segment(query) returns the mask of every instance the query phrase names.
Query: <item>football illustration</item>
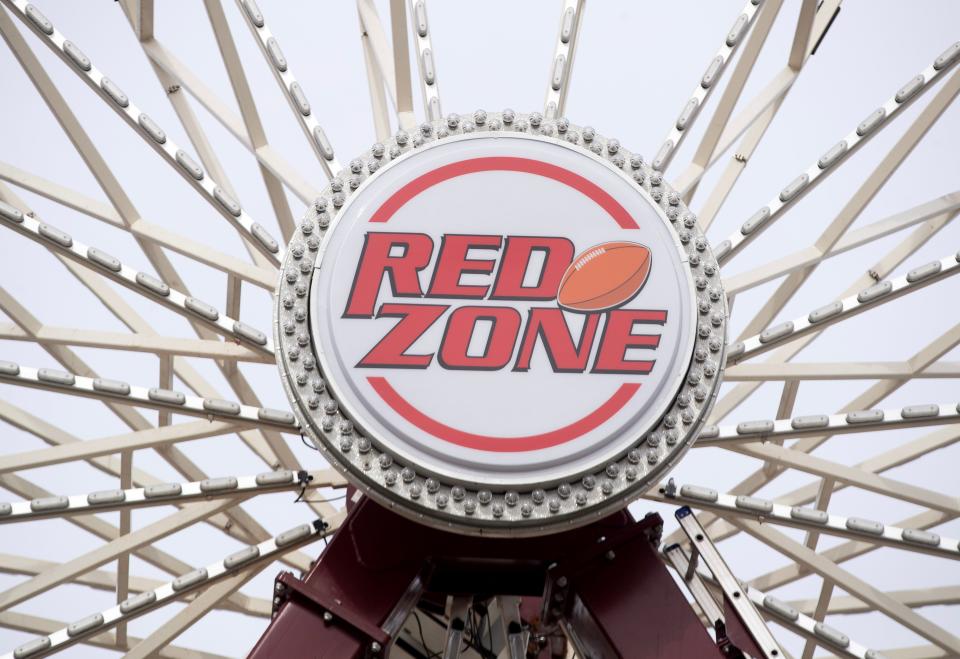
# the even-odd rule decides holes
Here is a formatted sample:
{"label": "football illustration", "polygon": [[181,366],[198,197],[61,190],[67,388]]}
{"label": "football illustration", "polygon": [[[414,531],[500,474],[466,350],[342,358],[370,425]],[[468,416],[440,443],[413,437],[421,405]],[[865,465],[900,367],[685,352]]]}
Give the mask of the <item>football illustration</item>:
{"label": "football illustration", "polygon": [[637,243],[622,241],[612,241],[593,246],[577,256],[565,272],[560,282],[557,299],[560,307],[577,312],[595,312],[608,310],[624,305],[638,294],[647,280],[651,265],[651,256],[649,248]]}

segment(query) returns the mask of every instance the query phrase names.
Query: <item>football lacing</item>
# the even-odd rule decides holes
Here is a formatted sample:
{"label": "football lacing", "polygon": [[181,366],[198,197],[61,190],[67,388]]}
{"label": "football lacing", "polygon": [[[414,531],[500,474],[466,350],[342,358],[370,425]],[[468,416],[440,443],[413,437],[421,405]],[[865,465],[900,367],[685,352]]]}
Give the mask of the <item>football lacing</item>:
{"label": "football lacing", "polygon": [[605,253],[606,249],[602,247],[598,247],[588,252],[577,261],[575,265],[575,270],[578,271],[591,260]]}

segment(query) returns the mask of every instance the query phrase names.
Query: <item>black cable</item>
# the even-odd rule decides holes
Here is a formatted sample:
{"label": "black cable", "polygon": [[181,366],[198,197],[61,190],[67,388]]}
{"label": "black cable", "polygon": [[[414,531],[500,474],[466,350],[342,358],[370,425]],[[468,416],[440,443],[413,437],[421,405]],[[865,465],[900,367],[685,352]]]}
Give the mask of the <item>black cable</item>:
{"label": "black cable", "polygon": [[342,500],[346,498],[346,494],[340,496],[331,498],[321,499],[300,499],[300,501],[310,503],[329,503],[338,501]]}
{"label": "black cable", "polygon": [[441,651],[431,651],[426,642],[421,621],[417,612],[413,611],[413,616],[417,624],[421,643],[424,650],[429,653],[426,659],[434,659],[441,655]]}
{"label": "black cable", "polygon": [[319,449],[315,446],[310,443],[307,442],[305,437],[303,433],[301,431],[300,436],[301,440],[304,445],[308,448],[319,452]]}

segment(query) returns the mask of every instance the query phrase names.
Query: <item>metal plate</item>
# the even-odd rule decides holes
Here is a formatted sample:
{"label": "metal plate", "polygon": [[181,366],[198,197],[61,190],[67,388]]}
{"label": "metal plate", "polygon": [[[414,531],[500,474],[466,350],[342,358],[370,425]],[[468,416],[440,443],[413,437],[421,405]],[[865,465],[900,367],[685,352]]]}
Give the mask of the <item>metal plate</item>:
{"label": "metal plate", "polygon": [[[284,385],[307,434],[330,461],[361,489],[413,518],[462,531],[489,534],[537,534],[576,524],[624,505],[672,467],[690,445],[714,399],[723,364],[726,310],[717,264],[695,220],[660,176],[613,141],[562,120],[516,114],[506,123],[500,113],[489,113],[481,124],[454,115],[374,147],[332,183],[303,220],[287,251],[277,297],[275,330]],[[622,246],[645,248],[651,267],[640,292],[623,293],[610,253]],[[601,274],[585,285],[607,287],[595,302],[571,302],[561,284],[596,258]]]}

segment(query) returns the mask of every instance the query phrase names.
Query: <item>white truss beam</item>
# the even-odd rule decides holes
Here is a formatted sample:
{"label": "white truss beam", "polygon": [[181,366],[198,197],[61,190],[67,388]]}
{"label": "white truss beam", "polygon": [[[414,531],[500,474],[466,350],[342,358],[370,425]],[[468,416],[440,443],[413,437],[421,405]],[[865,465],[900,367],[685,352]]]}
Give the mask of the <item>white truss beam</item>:
{"label": "white truss beam", "polygon": [[[238,590],[261,571],[265,565],[261,565],[227,576],[222,580],[208,587],[183,609],[152,632],[125,655],[125,659],[146,659],[155,657],[156,653],[214,608],[218,602]],[[117,624],[117,628],[127,623],[122,621]]]}
{"label": "white truss beam", "polygon": [[[880,278],[886,276],[905,259],[929,240],[948,222],[943,216],[928,221],[913,231],[907,238],[874,264],[870,271]],[[724,418],[759,387],[758,383],[751,382],[738,384],[729,393],[718,400],[711,415],[711,422],[715,423]],[[749,475],[730,491],[735,494],[752,494],[777,477],[782,468],[774,463],[770,463],[763,468]],[[866,394],[857,398],[842,411],[852,411],[871,407],[908,380],[884,380],[882,388],[871,387]],[[775,352],[768,362],[786,362],[819,336],[818,331],[783,347]],[[945,354],[939,340],[929,345],[911,360],[917,370],[923,370]],[[871,275],[863,274],[840,297],[848,296],[873,282]],[[702,513],[703,525],[713,524],[716,518],[712,513]],[[956,340],[960,340],[956,326],[948,334]],[[812,450],[811,445],[803,441],[797,445],[804,450]],[[670,536],[669,542],[676,542],[679,536],[675,533]],[[708,526],[712,535],[716,538],[716,533]],[[824,438],[817,438],[814,447]]]}
{"label": "white truss beam", "polygon": [[216,308],[176,289],[152,275],[135,270],[107,252],[74,240],[72,236],[50,225],[31,217],[22,210],[0,201],[0,218],[5,226],[43,246],[51,251],[70,259],[158,304],[205,326],[218,334],[235,339],[242,339],[253,349],[271,357],[273,352],[272,343],[265,333],[220,313]]}
{"label": "white truss beam", "polygon": [[[119,102],[108,90],[115,89],[109,85],[103,86],[104,75],[83,55],[82,66],[63,50],[64,36],[54,28],[52,34],[47,34],[38,28],[25,14],[26,1],[21,0],[2,0],[4,5],[41,39],[43,43],[60,58],[112,109],[177,172],[223,217],[235,228],[244,240],[257,250],[274,266],[279,266],[279,259],[282,255],[280,246],[269,234],[266,229],[254,221],[220,186],[217,182],[208,177],[186,152],[175,143],[121,91],[126,104]],[[0,29],[13,49],[10,30],[15,30],[8,17],[0,17]]]}
{"label": "white truss beam", "polygon": [[724,290],[730,297],[806,267],[816,265],[823,261],[874,241],[904,229],[937,217],[946,217],[951,220],[960,209],[960,191],[944,195],[925,203],[847,233],[825,252],[821,252],[816,246],[807,247],[751,270],[724,278]]}
{"label": "white truss beam", "polygon": [[242,501],[251,496],[280,491],[346,487],[346,482],[340,474],[329,469],[302,473],[303,477],[288,470],[269,472],[248,476],[229,476],[182,483],[162,483],[144,487],[101,491],[69,496],[56,496],[9,503],[0,502],[0,524],[4,524],[81,514],[90,514],[107,511],[137,509],[162,505],[185,504],[200,500],[209,500],[227,498]]}
{"label": "white truss beam", "polygon": [[746,589],[747,597],[765,618],[779,624],[838,656],[856,659],[873,659],[877,655],[866,646],[853,640],[849,636],[810,617],[797,611],[790,605],[751,587]]}
{"label": "white truss beam", "polygon": [[[814,246],[821,255],[829,253],[884,185],[888,181],[933,125],[952,103],[960,91],[960,74],[953,74],[931,101],[920,113],[860,187],[850,198],[838,215],[815,242]],[[769,301],[744,328],[743,335],[753,334],[773,320],[817,266],[813,264],[800,271],[792,273],[778,288]],[[910,82],[894,96],[894,103],[909,88]],[[950,67],[942,67],[940,71],[945,72]],[[907,99],[904,103],[909,103],[913,99]],[[861,132],[862,124],[856,131]]]}
{"label": "white truss beam", "polygon": [[11,362],[0,362],[0,382],[118,403],[219,420],[249,422],[290,432],[299,432],[299,426],[291,412],[256,407],[223,400],[190,396],[171,390],[129,385],[124,382],[75,375],[67,372],[18,365]]}
{"label": "white truss beam", "polygon": [[409,8],[411,15],[414,42],[419,69],[423,106],[429,121],[439,121],[443,118],[439,89],[437,66],[428,17],[426,0],[410,0]]}
{"label": "white truss beam", "polygon": [[[0,554],[0,573],[29,576],[35,576],[56,566],[56,562],[9,554]],[[262,618],[270,618],[272,605],[269,599],[252,597],[238,593],[219,604],[221,610],[232,611]],[[117,581],[116,573],[99,570],[93,570],[75,578],[72,583],[97,590],[114,592]],[[157,588],[165,582],[155,579],[131,575],[129,579],[130,592],[134,594]],[[178,570],[164,570],[172,574],[177,574],[189,571],[189,566],[183,564]],[[45,630],[36,629],[32,631],[48,633],[65,625],[61,624]],[[181,598],[185,601],[191,601],[196,594],[189,594]],[[0,615],[0,626],[4,626],[2,615]]]}
{"label": "white truss beam", "polygon": [[296,196],[305,204],[310,204],[319,194],[319,189],[315,188],[292,164],[279,155],[271,145],[267,144],[256,146],[246,132],[243,120],[230,108],[190,69],[162,44],[159,40],[152,38],[141,43],[149,59],[175,79],[243,146]]}
{"label": "white truss beam", "polygon": [[787,448],[768,443],[760,445],[736,445],[730,449],[761,460],[773,462],[781,467],[788,467],[824,478],[829,478],[845,482],[850,485],[879,494],[954,515],[960,515],[960,498],[897,480],[865,472],[857,468],[846,466],[794,448]]}
{"label": "white truss beam", "polygon": [[[82,283],[125,325],[137,334],[158,335],[152,326],[127,304],[103,278],[66,258],[56,255],[66,268]],[[299,462],[280,435],[270,429],[250,429],[239,432],[242,440],[271,468],[283,467],[300,470]],[[220,394],[185,359],[173,358],[173,372],[194,392],[205,397],[219,398]],[[27,332],[33,334],[42,324],[0,288],[0,308]],[[72,372],[94,377],[93,371],[66,347],[44,345],[45,349]],[[168,447],[161,453],[185,478],[197,480],[207,477],[174,447]],[[256,404],[257,398],[241,372],[223,367],[222,371],[233,389],[246,401]],[[125,406],[108,403],[108,407],[133,429],[144,429],[150,425],[133,410]],[[0,183],[0,197],[23,209],[28,207]],[[192,323],[200,336],[207,339],[216,335],[198,323]],[[320,514],[330,513],[323,504],[310,504]],[[170,272],[174,279],[180,281],[175,272]],[[246,523],[254,523],[251,517]]]}
{"label": "white truss beam", "polygon": [[561,0],[561,17],[550,66],[546,96],[544,103],[544,116],[549,119],[561,117],[565,114],[565,105],[571,82],[578,39],[582,24],[585,7],[585,0]]}
{"label": "white truss beam", "polygon": [[[782,0],[773,1],[767,0],[761,6],[758,17],[743,52],[737,62],[733,71],[694,155],[692,163],[708,163],[716,149],[723,130],[729,123],[731,115],[741,96],[743,90],[782,6]],[[700,205],[698,212],[698,221],[705,232],[709,228],[716,210],[713,203],[714,195],[704,204]],[[694,182],[684,193],[683,197],[686,203],[690,204],[698,186],[698,182]],[[782,97],[766,113],[771,121],[782,101]],[[731,162],[746,166],[736,159]],[[722,188],[723,181],[716,188]],[[752,131],[756,132],[756,123]],[[766,129],[760,129],[761,135]],[[735,179],[730,184],[731,189]]]}
{"label": "white truss beam", "polygon": [[[47,635],[67,626],[63,622],[37,616],[11,611],[0,612],[0,626],[18,631],[43,635]],[[128,636],[126,643],[119,643],[115,633],[103,632],[84,639],[82,643],[89,646],[114,651],[127,651],[142,640],[140,638]],[[174,645],[169,645],[158,652],[157,657],[165,659],[229,659],[223,655],[206,652]]]}
{"label": "white truss beam", "polygon": [[[163,426],[81,441],[72,441],[47,448],[0,456],[0,473],[10,473],[25,469],[37,468],[77,460],[91,460],[96,457],[115,454],[126,450],[156,449],[166,445],[234,433],[244,425],[220,421],[192,421],[190,422]],[[5,413],[0,413],[0,417],[6,418]]]}
{"label": "white truss beam", "polygon": [[10,588],[0,594],[0,608],[7,609],[41,593],[71,580],[78,575],[116,559],[120,555],[156,541],[185,528],[238,502],[231,499],[217,500],[192,504],[151,524],[138,529],[127,535],[122,535],[89,552],[55,567],[51,570]]}
{"label": "white truss beam", "polygon": [[696,447],[727,446],[791,439],[828,433],[834,435],[960,423],[960,403],[912,405],[897,409],[877,409],[853,411],[847,413],[798,416],[790,419],[744,421],[737,424],[704,426],[697,440]]}
{"label": "white truss beam", "polygon": [[128,333],[87,330],[65,327],[44,326],[38,330],[35,336],[31,336],[14,324],[0,324],[0,340],[33,341],[54,345],[64,345],[114,350],[142,352],[160,355],[171,355],[217,359],[228,359],[246,362],[263,363],[274,363],[270,357],[253,351],[241,345],[219,341],[160,336],[151,336]]}
{"label": "white truss beam", "polygon": [[[710,94],[718,85],[729,63],[740,45],[744,41],[760,9],[760,3],[753,0],[747,0],[731,26],[715,56],[711,59],[701,79],[683,107],[675,125],[671,128],[651,162],[651,166],[657,171],[665,171],[695,120],[698,113],[705,104]],[[752,69],[752,60],[743,69],[738,71],[740,75],[734,83],[735,92],[727,100],[725,107],[718,109],[720,119],[714,127],[715,131],[725,122],[735,104],[739,91]],[[763,38],[751,50],[752,59],[757,56],[763,44]],[[776,2],[767,25],[768,30],[776,15],[780,3]],[[711,148],[706,144],[700,144],[703,149]]]}
{"label": "white truss beam", "polygon": [[[727,263],[775,222],[789,209],[824,180],[843,162],[858,150],[931,87],[953,67],[947,66],[938,69],[931,64],[899,90],[852,131],[830,148],[815,162],[785,187],[781,192],[746,221],[741,228],[716,246],[715,251],[718,261],[722,266]],[[890,151],[904,157],[952,101],[960,89],[960,76],[955,75],[950,78],[934,99],[924,110],[904,137],[903,148]]]}
{"label": "white truss beam", "polygon": [[[960,604],[960,586],[943,586],[895,591],[887,593],[893,598],[912,608],[920,608],[928,606],[944,606]],[[828,611],[829,615],[845,615],[867,613],[872,612],[872,607],[855,597],[849,596],[832,597]],[[809,615],[813,612],[817,600],[806,599],[792,601],[788,603],[803,613]]]}
{"label": "white truss beam", "polygon": [[[731,120],[713,128],[720,136],[710,133],[705,134],[704,140],[716,141],[715,146],[709,152],[705,149],[698,158],[691,162],[674,183],[674,187],[685,200],[689,200],[706,171],[749,129],[759,121],[766,125],[758,132],[763,133],[775,115],[778,108],[801,72],[787,66],[772,78],[754,98],[745,105],[744,109]],[[823,38],[834,14],[838,10],[841,0],[824,0],[814,18],[813,43]]]}
{"label": "white truss beam", "polygon": [[[328,178],[332,178],[342,169],[335,156],[333,148],[317,119],[301,85],[295,76],[275,36],[267,25],[263,14],[255,0],[237,0],[237,5],[277,83],[283,92],[293,113],[307,140]],[[229,32],[229,27],[218,0],[206,0],[205,4],[248,131],[255,148],[266,144],[266,138],[257,118],[253,97],[246,82],[241,61]]]}
{"label": "white truss beam", "polygon": [[941,537],[937,534],[918,529],[905,529],[858,517],[846,517],[829,513],[824,509],[785,505],[772,500],[748,496],[722,493],[708,487],[692,485],[682,485],[671,495],[672,487],[663,486],[648,498],[662,503],[673,504],[679,502],[695,507],[717,511],[725,517],[730,516],[755,520],[761,523],[776,524],[819,534],[824,533],[856,540],[863,540],[903,550],[960,560],[960,544],[957,539]]}
{"label": "white truss beam", "polygon": [[[120,604],[73,624],[85,628],[70,635],[67,627],[30,642],[42,645],[42,653],[34,656],[44,656],[52,651],[58,651],[87,637],[110,629],[121,622],[126,622],[178,599],[182,595],[223,582],[239,574],[254,573],[284,553],[311,543],[332,533],[339,524],[342,516],[327,521],[301,525],[256,545],[252,545],[221,560],[183,575],[151,591],[146,591]],[[231,593],[222,591],[217,594],[222,598]],[[12,652],[1,659],[12,659]],[[210,504],[195,504],[197,508]]]}
{"label": "white truss beam", "polygon": [[807,564],[811,570],[832,581],[849,593],[872,605],[879,611],[937,646],[955,653],[960,653],[960,638],[916,613],[909,607],[843,569],[819,554],[770,527],[749,520],[731,519],[735,525],[792,560]]}
{"label": "white truss beam", "polygon": [[724,382],[803,381],[877,379],[953,379],[960,378],[960,362],[948,361],[937,362],[920,371],[915,372],[907,362],[824,362],[742,363],[726,368],[724,374]]}
{"label": "white truss beam", "polygon": [[31,173],[26,172],[8,163],[0,163],[0,179],[37,194],[50,200],[130,233],[137,240],[176,252],[191,259],[269,291],[272,293],[276,285],[276,273],[274,269],[262,268],[217,250],[158,224],[139,218],[129,224],[109,205]]}

